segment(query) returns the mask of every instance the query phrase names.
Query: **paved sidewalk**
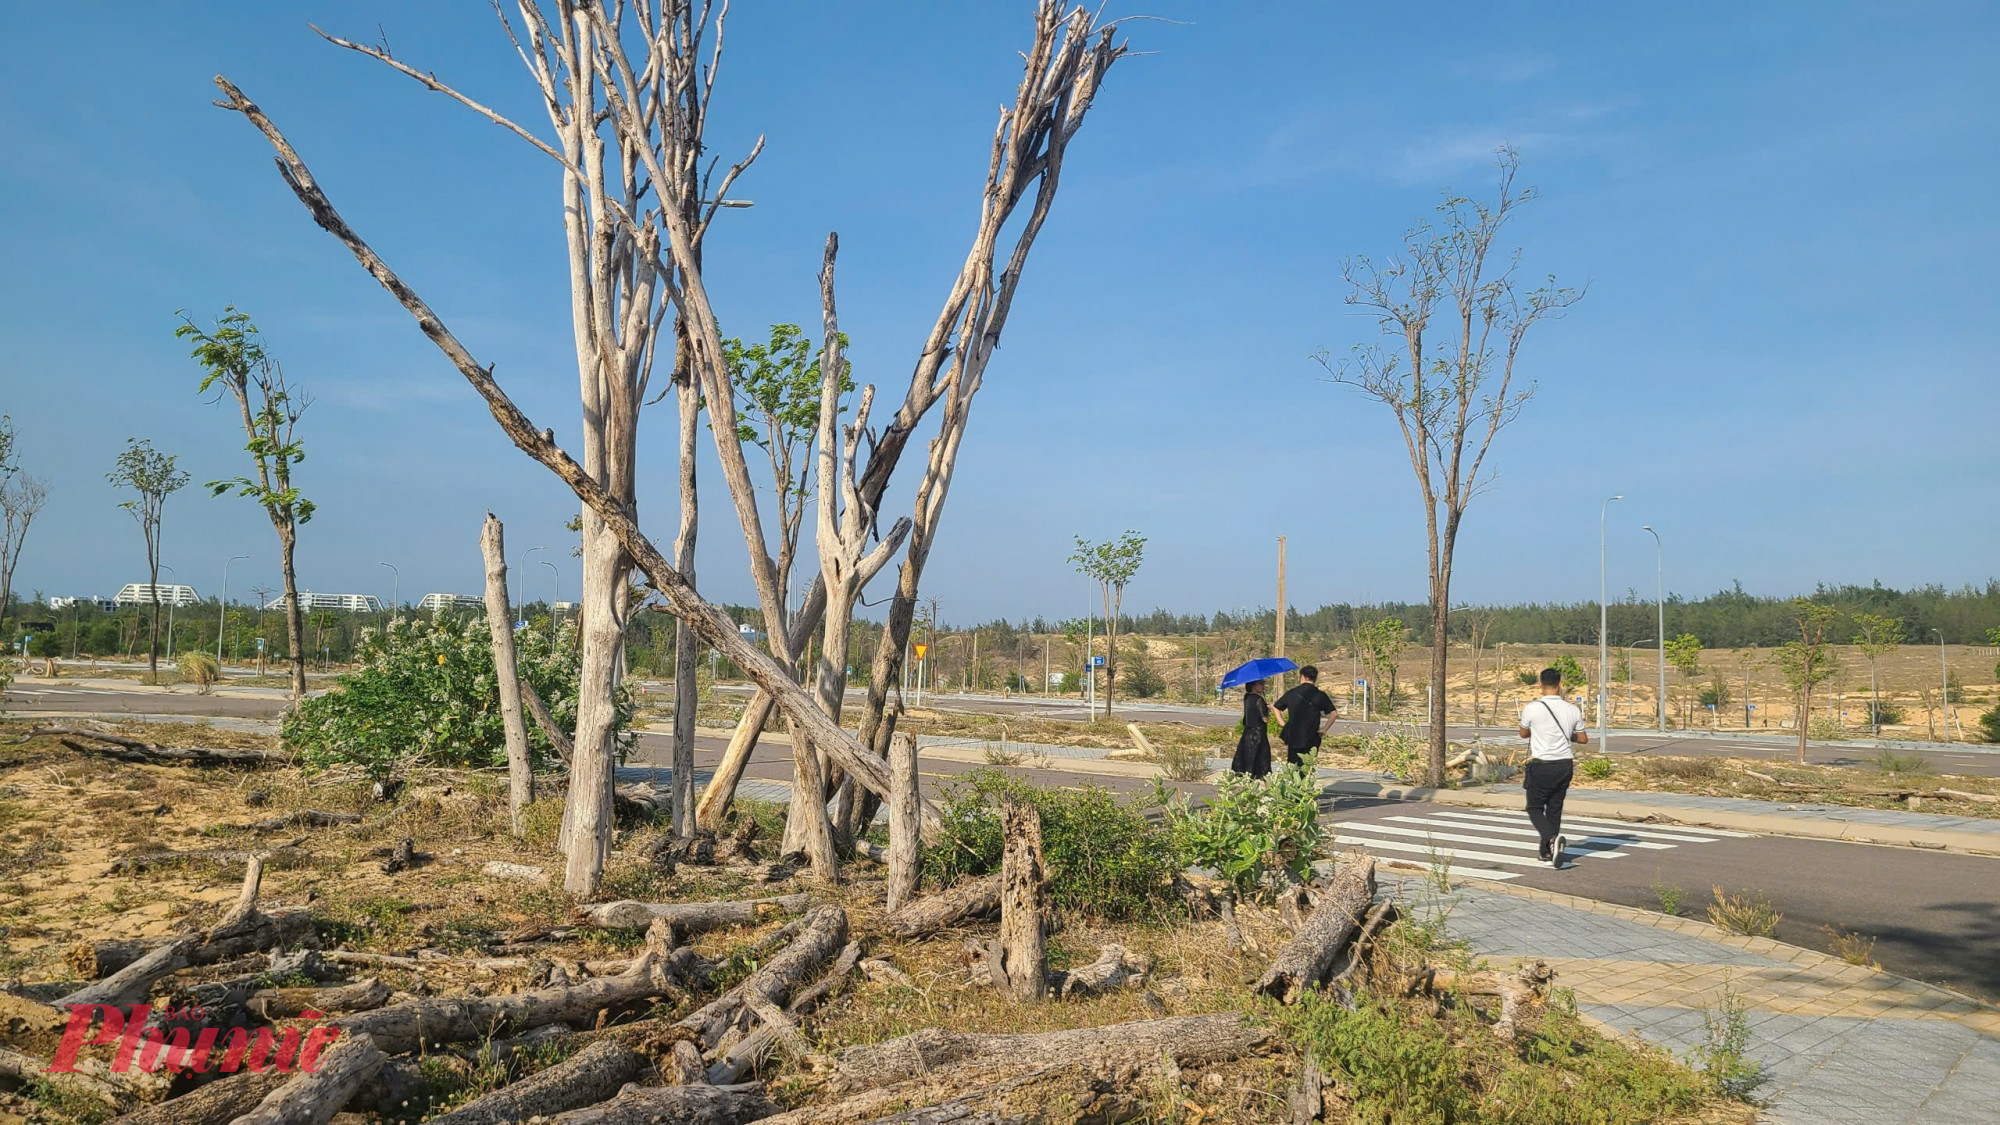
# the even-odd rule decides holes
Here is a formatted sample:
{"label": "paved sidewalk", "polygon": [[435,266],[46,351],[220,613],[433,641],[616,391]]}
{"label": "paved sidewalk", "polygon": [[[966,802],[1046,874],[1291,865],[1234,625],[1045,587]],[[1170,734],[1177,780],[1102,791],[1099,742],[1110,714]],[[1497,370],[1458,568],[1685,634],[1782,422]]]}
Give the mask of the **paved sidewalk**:
{"label": "paved sidewalk", "polygon": [[1418,907],[1450,905],[1448,930],[1496,965],[1540,958],[1556,970],[1556,985],[1573,991],[1581,1015],[1614,1033],[1630,1033],[1681,1056],[1707,1039],[1704,1011],[1719,1011],[1725,992],[1733,992],[1747,1006],[1751,1058],[1764,1065],[1764,1081],[1751,1095],[1768,1104],[1765,1120],[1786,1125],[1844,1122],[1980,1125],[1993,1121],[2000,1102],[2000,1010],[1958,994],[1762,938],[1741,937],[1701,922],[1514,886],[1459,886],[1443,897],[1423,879],[1385,873],[1388,886]]}

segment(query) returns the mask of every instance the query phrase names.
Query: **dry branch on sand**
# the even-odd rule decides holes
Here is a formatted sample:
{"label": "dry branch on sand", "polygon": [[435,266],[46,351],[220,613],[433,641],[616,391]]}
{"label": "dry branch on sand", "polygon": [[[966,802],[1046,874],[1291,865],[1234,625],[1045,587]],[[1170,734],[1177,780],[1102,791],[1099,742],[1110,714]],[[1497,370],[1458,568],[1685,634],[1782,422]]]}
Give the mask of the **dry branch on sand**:
{"label": "dry branch on sand", "polygon": [[[147,764],[238,765],[282,765],[291,762],[291,755],[278,749],[167,747],[92,727],[48,726],[32,728],[25,737],[58,736],[64,746],[80,754],[109,757],[124,761]],[[104,745],[94,745],[76,740],[85,739]]]}

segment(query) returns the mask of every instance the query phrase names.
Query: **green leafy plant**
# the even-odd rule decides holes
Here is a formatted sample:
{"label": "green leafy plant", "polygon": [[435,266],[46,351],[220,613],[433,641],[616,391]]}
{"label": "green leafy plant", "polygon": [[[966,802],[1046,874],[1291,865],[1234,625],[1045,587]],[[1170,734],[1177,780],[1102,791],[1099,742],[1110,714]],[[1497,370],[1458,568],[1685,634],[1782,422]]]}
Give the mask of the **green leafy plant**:
{"label": "green leafy plant", "polygon": [[1657,880],[1650,887],[1655,896],[1661,913],[1673,916],[1680,915],[1684,905],[1685,893],[1679,885]]}
{"label": "green leafy plant", "polygon": [[1181,782],[1194,782],[1206,780],[1212,772],[1209,763],[1209,748],[1199,744],[1161,744],[1154,747],[1151,760],[1160,766],[1162,771],[1168,779]]}
{"label": "green leafy plant", "polygon": [[1295,764],[1279,767],[1262,780],[1231,772],[1220,778],[1216,792],[1204,807],[1192,810],[1184,797],[1169,807],[1177,849],[1186,863],[1214,868],[1243,895],[1263,895],[1281,871],[1292,880],[1304,882],[1328,835],[1318,805],[1317,753],[1311,753]]}
{"label": "green leafy plant", "polygon": [[1729,984],[1725,983],[1718,1005],[1702,1009],[1706,1040],[1691,1049],[1689,1063],[1700,1071],[1715,1090],[1741,1099],[1764,1080],[1763,1065],[1748,1058],[1749,1029],[1746,1004]]}
{"label": "green leafy plant", "polygon": [[1872,763],[1876,770],[1889,774],[1921,774],[1933,772],[1935,767],[1930,760],[1917,753],[1899,754],[1890,748],[1884,747],[1878,751]]}
{"label": "green leafy plant", "polygon": [[1611,777],[1614,771],[1612,762],[1607,758],[1600,756],[1583,759],[1579,764],[1579,770],[1585,777],[1595,780],[1601,780]]}
{"label": "green leafy plant", "polygon": [[1148,916],[1170,900],[1173,880],[1179,869],[1168,829],[1146,817],[1141,807],[1119,799],[1104,787],[1044,788],[994,769],[977,769],[944,786],[938,842],[924,850],[925,877],[939,885],[999,870],[1002,846],[999,806],[1006,797],[1031,803],[1041,814],[1044,852],[1051,877],[1051,898],[1056,908],[1111,920]]}
{"label": "green leafy plant", "polygon": [[[483,619],[444,617],[438,620],[402,620],[363,638],[356,656],[361,669],[338,678],[338,689],[303,701],[281,724],[281,738],[311,770],[349,763],[385,777],[413,765],[505,766],[505,737],[490,641]],[[573,631],[564,626],[553,641],[544,631],[524,630],[516,634],[518,672],[542,698],[559,728],[574,730],[580,659]],[[632,695],[622,687],[617,701],[618,742],[621,752],[631,746]],[[532,722],[527,729],[532,753],[545,756],[551,748]]]}
{"label": "green leafy plant", "polygon": [[1821,928],[1829,937],[1829,951],[1850,965],[1879,968],[1871,956],[1877,939],[1856,932],[1829,925]]}

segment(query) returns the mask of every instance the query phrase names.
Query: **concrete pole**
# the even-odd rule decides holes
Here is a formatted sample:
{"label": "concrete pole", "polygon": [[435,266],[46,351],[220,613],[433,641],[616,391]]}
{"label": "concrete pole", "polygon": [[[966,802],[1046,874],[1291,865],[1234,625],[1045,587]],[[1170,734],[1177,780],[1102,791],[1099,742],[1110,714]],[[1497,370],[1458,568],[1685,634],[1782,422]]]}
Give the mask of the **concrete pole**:
{"label": "concrete pole", "polygon": [[1600,668],[1597,696],[1597,713],[1599,733],[1598,746],[1599,753],[1607,753],[1607,684],[1609,676],[1608,651],[1608,581],[1606,537],[1606,524],[1609,503],[1623,499],[1622,495],[1615,495],[1606,499],[1601,509],[1600,532]]}
{"label": "concrete pole", "polygon": [[[1663,546],[1656,530],[1649,525],[1643,527],[1656,539],[1656,603],[1658,614],[1658,635],[1659,644],[1658,657],[1658,731],[1664,735],[1667,729],[1666,676],[1666,659],[1664,653],[1666,638],[1664,625],[1663,576]],[[1748,699],[1746,687],[1746,704]]]}

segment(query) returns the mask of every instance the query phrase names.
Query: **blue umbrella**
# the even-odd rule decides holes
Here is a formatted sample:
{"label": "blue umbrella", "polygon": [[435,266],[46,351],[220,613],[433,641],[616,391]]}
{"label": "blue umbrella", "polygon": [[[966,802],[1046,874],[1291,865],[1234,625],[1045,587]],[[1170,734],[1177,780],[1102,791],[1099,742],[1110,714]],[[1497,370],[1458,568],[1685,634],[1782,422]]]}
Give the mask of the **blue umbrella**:
{"label": "blue umbrella", "polygon": [[1264,679],[1283,673],[1295,670],[1300,666],[1288,658],[1275,657],[1252,660],[1228,672],[1221,681],[1221,687],[1225,689]]}

